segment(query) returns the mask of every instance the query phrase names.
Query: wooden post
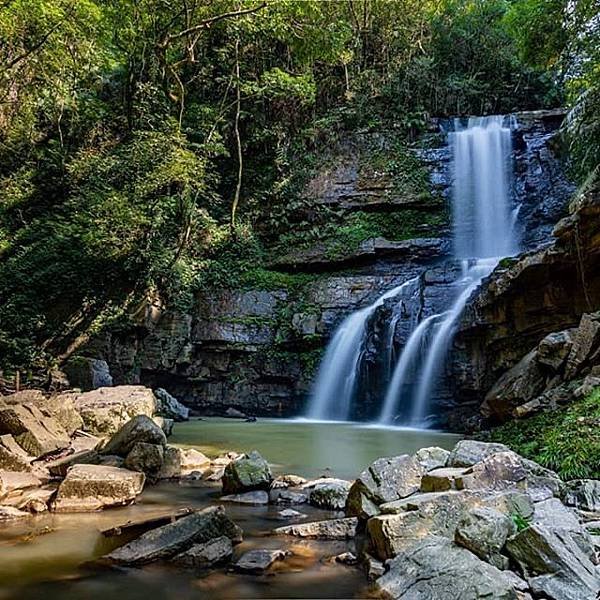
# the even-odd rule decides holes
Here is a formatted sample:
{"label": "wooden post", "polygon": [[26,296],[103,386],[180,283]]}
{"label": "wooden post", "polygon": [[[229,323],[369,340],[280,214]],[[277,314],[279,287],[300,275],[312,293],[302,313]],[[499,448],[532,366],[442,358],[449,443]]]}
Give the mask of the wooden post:
{"label": "wooden post", "polygon": [[20,372],[18,369],[15,374],[15,392],[19,392],[20,390]]}

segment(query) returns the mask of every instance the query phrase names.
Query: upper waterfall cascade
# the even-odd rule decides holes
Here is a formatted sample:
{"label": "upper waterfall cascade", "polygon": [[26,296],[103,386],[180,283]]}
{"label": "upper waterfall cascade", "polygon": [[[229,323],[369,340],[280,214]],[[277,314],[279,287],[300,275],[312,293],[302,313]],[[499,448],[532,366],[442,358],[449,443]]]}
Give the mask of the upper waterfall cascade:
{"label": "upper waterfall cascade", "polygon": [[[457,324],[467,301],[484,277],[490,274],[502,257],[516,253],[519,246],[515,231],[515,223],[518,212],[512,205],[512,148],[510,120],[505,116],[470,118],[465,126],[458,118],[448,136],[452,157],[453,261],[460,261],[463,273],[453,284],[446,303],[447,311],[436,314],[407,315],[413,320],[411,333],[394,361],[393,343],[398,317],[391,319],[387,330],[385,351],[390,364],[387,388],[378,419],[379,423],[427,427],[429,411],[433,408],[431,400],[443,370]],[[307,416],[312,419],[348,420],[352,413],[352,404],[355,400],[360,364],[366,342],[369,322],[385,302],[401,302],[417,290],[420,279],[416,277],[382,295],[371,305],[353,313],[344,320],[333,336],[320,367]]]}

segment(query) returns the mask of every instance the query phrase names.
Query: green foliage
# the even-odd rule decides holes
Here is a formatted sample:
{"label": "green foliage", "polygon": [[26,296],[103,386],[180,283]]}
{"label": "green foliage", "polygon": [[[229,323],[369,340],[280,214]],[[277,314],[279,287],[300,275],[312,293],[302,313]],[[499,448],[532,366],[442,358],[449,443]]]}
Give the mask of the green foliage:
{"label": "green foliage", "polygon": [[519,532],[527,528],[530,524],[530,520],[525,517],[519,512],[514,512],[510,514],[511,521],[512,520],[516,527],[518,532]]}
{"label": "green foliage", "polygon": [[544,412],[524,420],[512,421],[492,431],[492,440],[507,444],[515,451],[555,471],[564,479],[585,478],[600,478],[600,387],[583,399],[577,400],[565,407],[552,411]]}
{"label": "green foliage", "polygon": [[[574,108],[567,135],[577,171],[582,180],[596,167],[600,144],[598,120],[598,44],[593,0],[572,3],[565,0],[356,0],[352,2],[285,0],[263,4],[230,0],[191,2],[155,0],[13,0],[0,5],[0,367],[47,365],[108,324],[134,316],[145,297],[159,298],[173,308],[189,309],[196,291],[207,286],[301,290],[308,281],[265,268],[275,253],[318,242],[332,258],[353,250],[368,237],[406,238],[444,223],[445,216],[427,192],[427,175],[406,145],[427,127],[429,115],[494,112],[556,105],[565,96]],[[382,171],[391,183],[390,191],[424,210],[403,209],[402,216],[356,213],[348,217],[319,206],[303,190],[308,177],[328,158],[324,149],[340,148],[356,131],[392,131],[397,143],[383,150],[369,148],[363,173]],[[231,229],[229,220],[239,172],[236,130],[240,138],[243,161],[238,227]]]}

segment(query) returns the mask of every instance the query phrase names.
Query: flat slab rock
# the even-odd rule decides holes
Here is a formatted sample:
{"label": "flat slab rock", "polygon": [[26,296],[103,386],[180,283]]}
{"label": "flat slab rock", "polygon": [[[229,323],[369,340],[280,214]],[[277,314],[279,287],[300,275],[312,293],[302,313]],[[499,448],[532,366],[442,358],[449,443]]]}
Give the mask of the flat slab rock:
{"label": "flat slab rock", "polygon": [[225,535],[235,543],[242,541],[242,531],[226,514],[222,506],[209,508],[182,518],[177,521],[152,530],[105,556],[104,560],[110,563],[134,566],[170,558],[187,550],[196,544],[204,543]]}
{"label": "flat slab rock", "polygon": [[145,480],[144,474],[110,466],[81,464],[72,466],[68,471],[66,477],[59,487],[51,508],[55,512],[83,512],[99,510],[105,508],[130,504],[142,492]]}
{"label": "flat slab rock", "polygon": [[285,559],[288,554],[285,550],[254,549],[245,553],[234,563],[234,567],[237,571],[251,573],[261,573],[267,570],[273,564],[278,561]]}
{"label": "flat slab rock", "polygon": [[303,523],[280,527],[275,529],[273,533],[277,535],[288,535],[305,538],[324,539],[350,539],[355,536],[358,524],[358,519],[354,517],[347,518],[335,519]]}

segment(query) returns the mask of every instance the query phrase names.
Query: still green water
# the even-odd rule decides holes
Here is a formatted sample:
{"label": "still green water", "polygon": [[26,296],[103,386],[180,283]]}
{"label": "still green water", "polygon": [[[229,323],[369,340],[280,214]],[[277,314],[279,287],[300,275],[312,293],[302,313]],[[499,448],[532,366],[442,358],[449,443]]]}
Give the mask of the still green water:
{"label": "still green water", "polygon": [[[91,562],[111,550],[115,542],[100,535],[99,531],[129,520],[152,515],[167,509],[186,506],[201,508],[219,503],[220,484],[182,481],[148,486],[135,505],[95,513],[66,515],[47,513],[19,522],[0,526],[0,599],[43,600],[105,600],[109,598],[152,600],[268,598],[363,598],[368,592],[365,577],[359,569],[338,564],[326,558],[353,549],[353,541],[339,542],[299,540],[269,536],[271,529],[285,524],[276,506],[255,506],[227,505],[228,514],[244,529],[244,542],[236,548],[235,557],[253,547],[284,548],[293,551],[293,556],[279,564],[269,574],[261,576],[241,575],[222,569],[201,574],[174,568],[167,564],[150,565],[137,569],[100,570]],[[437,445],[450,449],[458,436],[432,432],[370,428],[357,425],[264,420],[253,423],[221,419],[209,419],[177,424],[170,442],[195,447],[212,456],[228,450],[247,451],[257,449],[272,463],[274,472],[295,473],[309,477],[325,474],[351,479],[376,457],[413,452],[422,446]],[[333,513],[302,505],[296,508],[306,515],[303,520],[315,520],[334,517]]]}
{"label": "still green water", "polygon": [[271,463],[275,471],[293,473],[308,477],[316,477],[326,474],[348,479],[356,478],[359,472],[376,458],[406,453],[410,454],[423,447],[439,446],[450,450],[461,437],[457,435],[432,431],[375,427],[358,424],[316,422],[289,420],[265,419],[253,423],[230,419],[193,420],[177,425],[170,443],[194,446],[211,456],[227,450],[244,451],[256,449]]}

